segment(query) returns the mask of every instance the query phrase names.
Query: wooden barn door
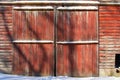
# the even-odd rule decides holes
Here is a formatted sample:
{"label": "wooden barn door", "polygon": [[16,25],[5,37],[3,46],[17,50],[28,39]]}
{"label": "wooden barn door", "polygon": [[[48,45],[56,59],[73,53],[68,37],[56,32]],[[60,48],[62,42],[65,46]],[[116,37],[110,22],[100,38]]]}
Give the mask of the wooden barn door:
{"label": "wooden barn door", "polygon": [[96,76],[98,72],[97,59],[97,52],[98,52],[97,48],[98,44],[97,23],[97,11],[95,10],[79,10],[81,9],[75,10],[66,10],[58,7],[58,8],[49,11],[43,10],[14,10],[14,20],[13,18],[14,24],[14,31],[13,29],[14,35],[14,42],[13,40],[14,46],[14,68],[13,66],[14,73],[26,75],[26,74],[31,75],[40,76],[47,75],[68,76]]}
{"label": "wooden barn door", "polygon": [[14,15],[13,13],[14,20],[13,18],[14,24],[14,42],[14,63],[13,70],[15,74],[30,75],[38,76],[53,75],[53,70],[54,72],[53,65],[53,34],[54,20],[53,15],[53,11],[49,11],[43,10],[44,11],[34,10],[14,10]]}
{"label": "wooden barn door", "polygon": [[98,21],[97,18],[98,12],[95,10],[91,10],[92,8],[90,7],[86,7],[89,9],[83,10],[77,8],[77,10],[73,8],[62,8],[64,9],[58,11],[57,30],[57,75],[75,76],[97,76],[98,71],[97,61],[98,61],[97,57],[98,47],[98,39],[97,28],[98,30],[97,21]]}

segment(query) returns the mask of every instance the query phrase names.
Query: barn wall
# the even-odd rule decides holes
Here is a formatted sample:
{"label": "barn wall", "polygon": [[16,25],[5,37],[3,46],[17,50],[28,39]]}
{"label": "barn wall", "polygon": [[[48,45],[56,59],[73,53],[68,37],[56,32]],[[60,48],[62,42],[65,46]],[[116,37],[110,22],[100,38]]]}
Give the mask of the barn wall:
{"label": "barn wall", "polygon": [[[115,62],[115,54],[120,54],[120,21],[120,6],[99,6],[99,75],[102,76],[116,76],[120,75],[120,73],[116,73]],[[12,56],[13,58],[12,52],[13,54],[12,49],[13,47],[11,43],[12,37],[12,7],[10,6],[0,6],[0,71],[7,72],[7,73],[11,73],[12,69]],[[106,2],[119,2],[119,0],[101,0],[99,1]],[[0,0],[1,1],[5,1],[5,0]],[[7,0],[6,1],[10,1],[11,0]]]}
{"label": "barn wall", "polygon": [[120,54],[120,6],[100,6],[99,9],[99,42],[100,40],[99,44],[100,50],[99,54],[100,58],[99,64],[100,72],[100,76],[116,76],[120,75],[119,71],[118,73],[116,72],[115,61],[115,56],[116,54]]}
{"label": "barn wall", "polygon": [[12,37],[11,35],[12,31],[12,7],[10,6],[0,6],[0,72],[10,73],[12,69],[12,47],[11,43]]}

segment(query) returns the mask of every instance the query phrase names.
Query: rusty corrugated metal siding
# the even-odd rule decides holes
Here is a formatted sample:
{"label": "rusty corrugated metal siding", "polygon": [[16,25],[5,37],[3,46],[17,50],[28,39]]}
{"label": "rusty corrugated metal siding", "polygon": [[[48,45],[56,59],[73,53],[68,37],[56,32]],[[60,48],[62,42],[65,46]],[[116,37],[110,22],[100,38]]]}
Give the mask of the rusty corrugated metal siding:
{"label": "rusty corrugated metal siding", "polygon": [[115,54],[119,53],[120,49],[119,50],[120,45],[118,44],[120,44],[119,40],[120,32],[119,34],[120,30],[120,22],[119,24],[120,17],[119,19],[120,13],[119,11],[120,7],[118,6],[100,6],[99,13],[99,17],[100,25],[99,30],[100,28],[100,68],[115,68]]}

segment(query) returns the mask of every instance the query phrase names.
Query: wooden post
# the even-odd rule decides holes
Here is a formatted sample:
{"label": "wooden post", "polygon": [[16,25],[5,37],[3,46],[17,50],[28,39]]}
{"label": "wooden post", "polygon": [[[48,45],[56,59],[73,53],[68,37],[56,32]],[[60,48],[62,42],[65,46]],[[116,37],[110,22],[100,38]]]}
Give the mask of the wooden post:
{"label": "wooden post", "polygon": [[54,76],[56,76],[56,71],[57,73],[56,69],[57,70],[56,66],[57,62],[56,64],[57,58],[56,59],[57,51],[57,43],[56,45],[57,39],[57,6],[54,6]]}

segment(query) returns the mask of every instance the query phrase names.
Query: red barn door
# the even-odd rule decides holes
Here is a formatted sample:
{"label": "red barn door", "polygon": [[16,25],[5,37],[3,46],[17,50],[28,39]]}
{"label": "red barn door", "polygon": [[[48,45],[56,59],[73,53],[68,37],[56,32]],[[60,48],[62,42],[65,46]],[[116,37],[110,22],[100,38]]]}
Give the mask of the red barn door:
{"label": "red barn door", "polygon": [[15,74],[21,74],[26,75],[24,74],[31,75],[39,76],[46,75],[53,75],[53,41],[53,23],[54,25],[53,18],[53,11],[19,11],[15,10],[14,13],[14,42],[14,67],[13,69]]}
{"label": "red barn door", "polygon": [[[14,20],[13,18],[14,24],[14,42],[14,65],[13,69],[15,74],[21,74],[25,75],[25,74],[38,76],[49,75],[54,75],[55,72],[57,76],[65,76],[63,75],[70,76],[96,76],[98,72],[97,63],[97,52],[98,52],[97,48],[98,44],[97,25],[97,11],[85,11],[87,10],[82,11],[78,10],[66,11],[60,11],[60,9],[53,11],[46,11],[30,10],[32,11],[24,10],[25,11],[19,10],[14,10]],[[55,39],[55,34],[57,35],[56,40],[58,41],[54,41]],[[56,27],[56,33],[55,31],[54,27],[55,29]],[[55,22],[54,18],[55,19],[57,20]],[[54,53],[55,54],[57,55],[55,57]],[[57,51],[56,52],[56,53],[53,52]],[[56,63],[56,64],[53,63],[57,62]]]}
{"label": "red barn door", "polygon": [[57,39],[58,37],[57,46],[57,75],[61,75],[78,76],[97,76],[97,54],[98,50],[97,48],[98,44],[97,25],[97,11],[59,11],[58,14],[58,23],[57,21],[58,26],[57,33],[58,31]]}

